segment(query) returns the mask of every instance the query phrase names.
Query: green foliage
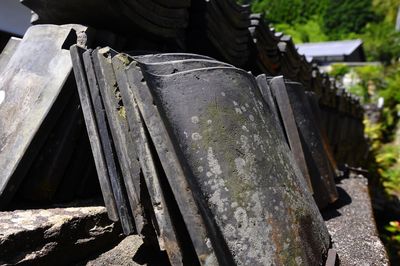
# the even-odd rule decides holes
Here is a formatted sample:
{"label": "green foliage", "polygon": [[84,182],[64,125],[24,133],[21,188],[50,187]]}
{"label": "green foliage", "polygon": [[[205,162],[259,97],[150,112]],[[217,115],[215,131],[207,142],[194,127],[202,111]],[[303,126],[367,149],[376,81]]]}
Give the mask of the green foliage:
{"label": "green foliage", "polygon": [[330,72],[328,73],[332,76],[336,78],[341,78],[345,75],[350,72],[350,67],[345,64],[342,64],[338,63],[336,64],[332,64],[331,66],[332,68]]}
{"label": "green foliage", "polygon": [[387,105],[394,108],[400,103],[400,65],[398,64],[395,66],[391,66],[387,72],[386,81],[386,86],[379,91],[379,95],[385,99]]}
{"label": "green foliage", "polygon": [[[399,233],[400,235],[400,222],[398,221],[392,221],[392,223],[391,221],[387,227],[386,225],[386,230],[388,230],[390,232],[395,233]],[[400,239],[399,240],[400,242]]]}
{"label": "green foliage", "polygon": [[[382,145],[381,147],[377,149],[376,156],[376,162],[378,166],[378,173],[380,174],[382,183],[385,189],[387,194],[400,198],[400,145],[392,145],[400,140],[399,139],[387,144]],[[400,133],[400,126],[398,129]]]}
{"label": "green foliage", "polygon": [[253,11],[259,13],[264,13],[269,21],[275,23],[279,22],[284,23],[291,23],[295,22],[300,18],[301,12],[302,0],[283,0],[279,1],[273,0],[260,0],[253,3]]}
{"label": "green foliage", "polygon": [[375,101],[380,97],[383,97],[385,101],[385,105],[389,110],[386,115],[384,111],[384,117],[387,116],[389,121],[390,121],[389,117],[396,116],[397,110],[397,106],[400,102],[400,62],[386,67],[380,64],[355,67],[350,68],[344,64],[332,64],[332,70],[328,73],[332,76],[341,79],[345,74],[350,73],[355,76],[359,80],[357,84],[349,89],[349,91],[365,99],[364,102]]}
{"label": "green foliage", "polygon": [[382,96],[377,92],[383,92],[387,87],[387,82],[386,77],[383,66],[379,64],[375,65],[369,65],[358,67],[349,67],[348,65],[339,63],[337,64],[332,64],[329,74],[339,80],[341,80],[348,73],[354,79],[359,81],[356,84],[346,89],[350,92],[360,97],[363,103],[367,103],[373,100],[377,100],[377,98]]}
{"label": "green foliage", "polygon": [[236,0],[237,3],[240,4],[244,5],[249,4],[251,4],[252,0]]}
{"label": "green foliage", "polygon": [[364,87],[359,84],[357,84],[348,88],[347,89],[349,92],[360,97],[361,103],[368,103],[369,101],[369,99],[368,90]]}
{"label": "green foliage", "polygon": [[329,38],[323,31],[321,27],[322,23],[320,18],[314,15],[311,19],[304,23],[296,23],[292,25],[284,23],[276,24],[274,25],[277,30],[283,32],[288,35],[291,35],[295,43],[314,42],[320,42],[327,41]]}
{"label": "green foliage", "polygon": [[[367,120],[366,127],[366,132],[372,141],[372,152],[375,156],[375,161],[370,164],[370,172],[379,180],[378,187],[384,187],[378,190],[385,192],[388,200],[393,199],[398,200],[400,197],[400,124],[398,124],[394,140],[393,139],[385,144],[382,143],[385,134],[392,131],[387,129],[388,126],[386,121],[376,124],[372,124]],[[400,256],[400,221],[390,221],[381,232],[381,237],[385,242],[389,255],[392,260],[399,260]],[[389,110],[386,108],[385,113]]]}
{"label": "green foliage", "polygon": [[[376,65],[368,65],[354,68],[354,70],[357,74],[361,80],[361,81],[365,86],[369,81],[373,81],[376,84],[380,84],[382,80],[383,78],[384,80],[384,70],[382,65],[378,64]],[[379,86],[380,89],[383,86]]]}
{"label": "green foliage", "polygon": [[390,253],[391,257],[400,257],[400,221],[391,221],[388,225],[384,226],[387,233],[385,237],[385,240],[392,248],[387,251]]}
{"label": "green foliage", "polygon": [[396,19],[398,7],[400,6],[400,0],[320,0],[241,0],[242,3],[252,3],[253,12],[265,14],[267,20],[275,25],[276,29],[292,36],[296,43],[311,42],[316,42],[341,39],[352,39],[359,38],[363,39],[367,57],[371,61],[380,61],[388,65],[393,60],[398,58],[400,54],[400,33],[395,31],[394,23]]}
{"label": "green foliage", "polygon": [[367,66],[357,67],[353,68],[352,70],[359,79],[359,83],[356,86],[362,87],[364,102],[369,102],[372,100],[376,101],[380,96],[377,92],[378,92],[384,89],[386,83],[385,78],[385,74],[382,65],[365,65]]}
{"label": "green foliage", "polygon": [[318,15],[323,13],[327,5],[328,0],[254,0],[252,2],[253,12],[260,13],[264,13],[269,21],[275,23],[283,23],[292,25],[298,23],[306,23],[308,19],[312,18],[313,16]]}
{"label": "green foliage", "polygon": [[394,25],[396,21],[397,16],[398,8],[400,5],[400,0],[373,0],[373,8],[375,12],[380,18],[380,19],[385,21],[386,23]]}
{"label": "green foliage", "polygon": [[371,147],[370,147],[373,152],[379,150],[382,145],[381,143],[383,136],[383,127],[381,123],[374,124],[372,123],[367,119],[364,120],[365,129],[365,133],[368,138],[370,142]]}
{"label": "green foliage", "polygon": [[367,56],[369,60],[374,61],[380,61],[388,65],[394,59],[398,58],[400,54],[400,32],[396,32],[394,25],[387,22],[380,22],[378,23],[373,23],[367,24],[363,31],[364,32],[358,36],[364,41],[364,47],[367,52]]}
{"label": "green foliage", "polygon": [[357,33],[361,33],[364,27],[368,22],[373,21],[376,17],[372,10],[372,0],[329,0],[327,7],[324,14],[324,26],[325,32],[329,34],[332,39],[340,39],[341,36],[348,34],[352,32]]}

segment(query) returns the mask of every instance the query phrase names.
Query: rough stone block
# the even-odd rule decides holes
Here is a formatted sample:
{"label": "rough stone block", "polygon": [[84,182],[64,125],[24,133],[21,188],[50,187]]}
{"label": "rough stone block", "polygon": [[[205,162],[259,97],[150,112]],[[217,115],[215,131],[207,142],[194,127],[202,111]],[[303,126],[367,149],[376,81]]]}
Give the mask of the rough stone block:
{"label": "rough stone block", "polygon": [[104,207],[85,207],[81,208],[61,208],[29,210],[21,210],[10,212],[0,212],[0,265],[71,265],[71,263],[79,261],[89,256],[93,253],[97,253],[101,250],[105,250],[115,243],[120,240],[120,226],[111,222],[107,217],[106,211]]}

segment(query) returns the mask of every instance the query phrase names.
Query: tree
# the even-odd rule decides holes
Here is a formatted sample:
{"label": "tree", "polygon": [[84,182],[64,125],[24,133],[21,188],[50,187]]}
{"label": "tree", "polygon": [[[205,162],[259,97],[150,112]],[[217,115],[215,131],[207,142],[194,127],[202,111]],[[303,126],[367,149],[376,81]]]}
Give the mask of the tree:
{"label": "tree", "polygon": [[324,19],[324,28],[326,33],[333,39],[340,39],[341,36],[350,33],[360,33],[367,23],[375,20],[376,18],[372,10],[372,0],[330,0],[325,10]]}
{"label": "tree", "polygon": [[395,31],[394,25],[384,21],[379,23],[371,23],[367,25],[363,31],[363,33],[360,37],[364,40],[364,45],[367,52],[368,59],[374,61],[380,61],[387,65],[398,59],[400,54],[400,33]]}
{"label": "tree", "polygon": [[322,14],[327,5],[328,0],[253,0],[252,3],[253,11],[257,13],[261,13],[265,14],[267,20],[273,23],[284,23],[292,25],[296,23],[304,23],[313,16]]}
{"label": "tree", "polygon": [[384,21],[390,24],[395,24],[397,17],[398,9],[400,6],[400,0],[373,0],[373,5],[375,13],[381,17],[384,18]]}

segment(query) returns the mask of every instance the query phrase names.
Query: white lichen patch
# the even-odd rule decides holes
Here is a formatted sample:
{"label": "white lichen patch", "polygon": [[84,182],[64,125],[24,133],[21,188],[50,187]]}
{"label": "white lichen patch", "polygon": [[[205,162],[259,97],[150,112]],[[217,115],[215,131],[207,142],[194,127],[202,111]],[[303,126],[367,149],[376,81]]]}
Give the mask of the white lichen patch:
{"label": "white lichen patch", "polygon": [[238,227],[241,228],[247,228],[248,226],[248,219],[246,210],[240,207],[239,207],[235,210],[234,215],[234,216],[238,224]]}
{"label": "white lichen patch", "polygon": [[229,203],[225,195],[226,191],[225,187],[226,189],[225,180],[221,177],[222,173],[222,170],[220,165],[215,155],[214,156],[213,148],[209,147],[207,151],[207,159],[209,171],[207,171],[206,176],[210,179],[206,182],[209,187],[210,194],[209,198],[209,202],[213,205],[215,209],[213,210],[222,215],[226,211]]}
{"label": "white lichen patch", "polygon": [[218,265],[218,263],[217,259],[215,255],[215,253],[210,254],[212,255],[207,256],[207,258],[205,260],[204,265],[207,266],[211,266]]}
{"label": "white lichen patch", "polygon": [[246,162],[243,158],[239,157],[235,159],[235,163],[236,169],[239,175],[245,175],[245,170]]}
{"label": "white lichen patch", "polygon": [[263,212],[263,208],[261,204],[261,197],[258,192],[255,192],[251,197],[251,201],[249,205],[252,206],[251,209],[254,214],[261,215]]}
{"label": "white lichen patch", "polygon": [[198,116],[195,116],[191,117],[191,119],[192,123],[197,124],[199,123],[199,117]]}
{"label": "white lichen patch", "polygon": [[209,200],[212,203],[217,207],[217,211],[220,213],[223,213],[225,210],[224,202],[222,197],[221,196],[221,190],[218,184],[217,183],[213,185],[212,188],[214,191],[212,195]]}
{"label": "white lichen patch", "polygon": [[246,147],[248,144],[248,137],[244,135],[241,135],[240,138],[240,140],[242,144],[242,148],[245,149],[246,149]]}
{"label": "white lichen patch", "polygon": [[228,239],[228,244],[238,258],[247,258],[246,263],[243,262],[238,265],[271,265],[272,257],[274,256],[273,245],[269,244],[271,228],[265,221],[267,217],[262,217],[263,211],[260,203],[261,201],[257,192],[251,198],[252,207],[250,212],[246,211],[246,209],[238,206],[234,211],[234,218],[237,223],[233,225],[236,231],[235,235],[231,235],[227,230],[234,231],[228,225],[225,229],[224,232]]}
{"label": "white lichen patch", "polygon": [[214,155],[212,147],[209,147],[208,150],[207,158],[209,167],[212,173],[216,175],[218,175],[222,174],[222,171],[217,159],[216,158]]}
{"label": "white lichen patch", "polygon": [[260,136],[258,134],[254,134],[253,137],[255,144],[258,146],[262,145],[262,142]]}
{"label": "white lichen patch", "polygon": [[209,238],[206,238],[205,241],[206,245],[210,250],[212,248],[212,244]]}
{"label": "white lichen patch", "polygon": [[289,248],[290,244],[286,242],[285,242],[283,246],[284,251],[285,250]]}
{"label": "white lichen patch", "polygon": [[240,108],[236,107],[235,108],[235,112],[238,114],[242,114],[242,110]]}
{"label": "white lichen patch", "polygon": [[224,235],[229,238],[234,238],[236,235],[236,228],[231,224],[227,224],[224,228]]}
{"label": "white lichen patch", "polygon": [[296,257],[295,260],[297,265],[302,265],[302,258],[300,257]]}
{"label": "white lichen patch", "polygon": [[196,132],[192,134],[192,139],[196,141],[197,141],[202,139],[202,136],[198,133]]}

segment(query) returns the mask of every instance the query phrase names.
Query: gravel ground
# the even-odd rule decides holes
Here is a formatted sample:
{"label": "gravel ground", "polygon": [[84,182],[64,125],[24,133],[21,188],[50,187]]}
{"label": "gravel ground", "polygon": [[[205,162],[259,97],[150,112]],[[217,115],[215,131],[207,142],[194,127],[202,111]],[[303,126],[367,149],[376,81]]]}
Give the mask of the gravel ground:
{"label": "gravel ground", "polygon": [[360,175],[351,175],[351,177],[341,181],[337,186],[340,197],[339,201],[331,208],[322,213],[329,231],[332,237],[333,247],[338,253],[341,264],[345,266],[350,265],[364,266],[371,265],[389,265],[388,257],[384,247],[378,236],[372,209],[370,196],[368,190],[368,182],[366,178]]}

